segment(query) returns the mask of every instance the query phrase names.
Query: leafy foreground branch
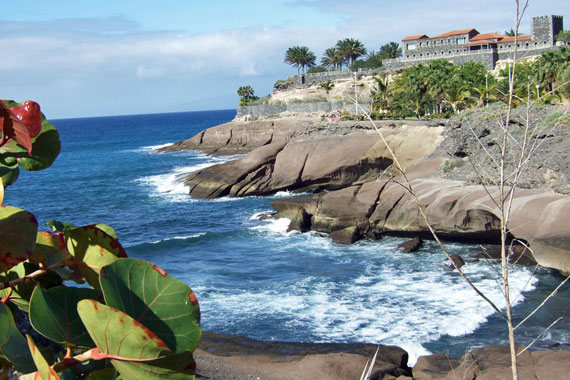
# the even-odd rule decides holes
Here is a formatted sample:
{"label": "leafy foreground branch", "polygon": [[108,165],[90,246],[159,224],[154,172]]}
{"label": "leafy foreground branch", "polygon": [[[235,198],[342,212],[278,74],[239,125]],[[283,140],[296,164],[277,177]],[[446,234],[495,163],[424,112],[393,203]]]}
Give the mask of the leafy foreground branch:
{"label": "leafy foreground branch", "polygon": [[[22,209],[3,205],[0,210],[0,361],[2,368],[0,379],[73,379],[150,379],[195,379],[195,365],[192,354],[201,339],[200,314],[197,297],[186,284],[170,277],[160,268],[150,263],[128,257],[115,232],[109,225],[97,224],[77,227],[70,224],[55,221],[47,222],[52,231],[38,231],[38,222],[32,214]],[[44,118],[37,103],[28,101],[23,104],[0,100],[0,205],[3,201],[4,189],[16,181],[20,170],[40,170],[50,166],[60,152],[59,136],[55,127]]]}

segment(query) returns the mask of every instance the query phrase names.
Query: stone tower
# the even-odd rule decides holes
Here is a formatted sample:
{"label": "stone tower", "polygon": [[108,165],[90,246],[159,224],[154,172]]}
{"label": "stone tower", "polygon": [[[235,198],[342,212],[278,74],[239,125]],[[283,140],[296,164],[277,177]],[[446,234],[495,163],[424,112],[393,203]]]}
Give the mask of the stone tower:
{"label": "stone tower", "polygon": [[546,45],[553,46],[555,41],[554,40],[554,36],[563,30],[563,16],[558,16],[553,15],[549,16],[532,17],[532,23],[531,30],[532,40],[539,45]]}

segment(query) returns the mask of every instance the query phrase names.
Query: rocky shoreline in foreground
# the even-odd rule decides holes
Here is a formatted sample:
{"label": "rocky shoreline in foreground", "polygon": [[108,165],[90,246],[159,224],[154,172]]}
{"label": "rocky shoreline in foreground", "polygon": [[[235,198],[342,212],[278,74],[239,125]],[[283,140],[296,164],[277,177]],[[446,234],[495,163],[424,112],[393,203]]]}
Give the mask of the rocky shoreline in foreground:
{"label": "rocky shoreline in foreground", "polygon": [[[408,354],[399,347],[368,344],[341,344],[327,343],[319,344],[276,342],[264,342],[236,336],[210,333],[204,333],[200,345],[193,355],[197,363],[196,378],[202,380],[248,380],[252,379],[267,380],[312,380],[316,379],[337,380],[359,379],[367,361],[372,359],[378,346],[378,355],[371,376],[371,380],[386,380],[390,379],[407,380],[454,380],[458,379],[495,380],[511,379],[509,347],[505,346],[493,346],[473,349],[458,360],[453,359],[444,354],[437,354],[420,357],[413,368],[408,367]],[[570,351],[525,351],[519,358],[519,372],[521,380],[537,380],[568,379],[570,372]]]}
{"label": "rocky shoreline in foreground", "polygon": [[[245,122],[235,121],[208,129],[189,139],[165,148],[164,152],[188,149],[214,154],[246,154],[239,159],[192,173],[184,180],[192,197],[211,198],[230,196],[271,195],[278,191],[308,192],[314,195],[274,201],[275,218],[284,217],[293,220],[290,227],[302,232],[312,230],[326,233],[340,242],[351,243],[360,239],[377,239],[386,234],[429,237],[413,200],[402,186],[402,179],[392,169],[392,161],[371,123],[360,121],[332,122],[322,118],[295,117]],[[450,120],[406,121],[381,121],[377,124],[406,169],[407,175],[426,209],[430,221],[442,237],[458,241],[492,243],[497,242],[498,220],[492,200],[477,180],[493,185],[492,164],[485,162],[485,149],[496,150],[497,127],[501,119],[502,109],[469,111]],[[536,110],[533,122],[544,126],[545,132],[534,139],[545,142],[523,178],[516,194],[511,221],[511,234],[532,248],[532,257],[541,265],[570,275],[570,199],[568,195],[570,126],[566,108],[550,106]],[[260,342],[243,338],[206,333],[196,354],[198,379],[359,379],[364,363],[373,355],[376,345],[306,345],[299,343]],[[402,349],[381,347],[382,355],[373,372],[373,379],[505,379],[511,377],[509,356],[507,347],[487,347],[474,349],[458,361],[441,354],[421,357],[411,370],[407,365],[407,354]],[[519,357],[521,379],[565,379],[570,371],[570,350],[526,352]],[[524,113],[514,114],[515,132],[524,126]],[[477,161],[480,178],[474,178],[470,160]]]}

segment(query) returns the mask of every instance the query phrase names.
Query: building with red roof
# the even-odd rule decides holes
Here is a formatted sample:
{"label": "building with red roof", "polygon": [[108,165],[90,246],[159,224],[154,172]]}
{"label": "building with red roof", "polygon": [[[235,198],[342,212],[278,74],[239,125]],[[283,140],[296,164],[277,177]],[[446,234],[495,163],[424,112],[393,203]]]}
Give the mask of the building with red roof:
{"label": "building with red roof", "polygon": [[[445,58],[457,64],[473,61],[481,62],[489,69],[493,69],[498,59],[506,59],[513,54],[515,46],[515,38],[495,33],[480,33],[475,28],[454,30],[431,37],[425,34],[409,36],[402,39],[402,58],[395,60],[385,61],[385,66],[400,66],[424,62],[435,59]],[[555,44],[554,36],[564,29],[562,16],[544,16],[540,17],[533,17],[531,35],[519,35],[516,39],[516,46],[519,51],[519,57],[527,53],[539,55],[543,50],[553,48]]]}

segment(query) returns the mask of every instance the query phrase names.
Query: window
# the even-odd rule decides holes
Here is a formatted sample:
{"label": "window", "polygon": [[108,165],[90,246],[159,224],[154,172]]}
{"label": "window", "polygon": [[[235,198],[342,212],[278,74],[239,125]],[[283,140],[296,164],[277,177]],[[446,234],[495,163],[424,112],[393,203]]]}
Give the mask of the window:
{"label": "window", "polygon": [[456,38],[456,44],[461,45],[461,44],[465,44],[467,42],[467,38],[465,37],[459,37],[461,38]]}
{"label": "window", "polygon": [[416,45],[415,43],[411,43],[406,45],[408,51],[409,50],[414,50],[416,49]]}

